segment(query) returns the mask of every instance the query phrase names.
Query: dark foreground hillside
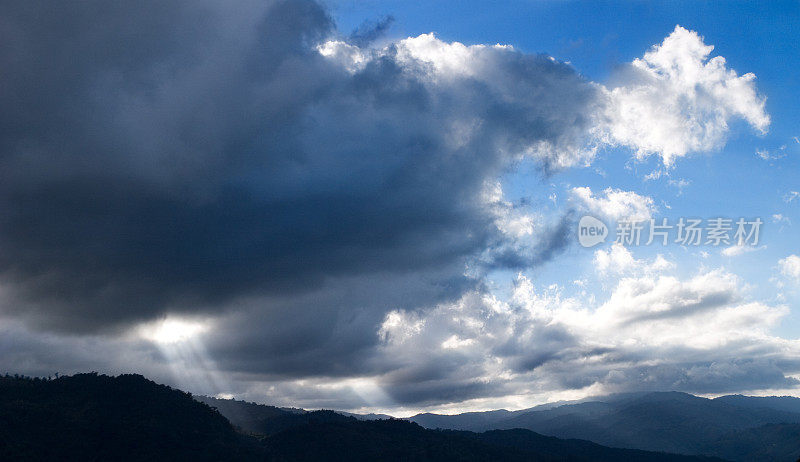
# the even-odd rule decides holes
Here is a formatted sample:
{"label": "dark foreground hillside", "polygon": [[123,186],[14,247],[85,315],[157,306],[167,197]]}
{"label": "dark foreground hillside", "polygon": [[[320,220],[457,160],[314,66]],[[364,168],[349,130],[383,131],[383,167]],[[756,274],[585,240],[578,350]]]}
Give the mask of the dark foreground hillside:
{"label": "dark foreground hillside", "polygon": [[587,462],[661,462],[718,461],[722,459],[708,458],[604,447],[587,441],[575,440],[563,440],[543,436],[527,430],[506,430],[481,433],[427,430],[415,424],[401,420],[385,420],[359,421],[349,417],[347,421],[335,422],[330,421],[290,428],[270,437],[269,449],[275,460],[288,461],[309,461],[324,460],[347,461],[525,461],[558,462],[562,461]]}
{"label": "dark foreground hillside", "polygon": [[137,375],[107,376],[92,374],[81,374],[52,380],[0,377],[0,460],[79,460],[83,461],[132,460],[159,461],[163,460],[304,461],[362,461],[375,460],[398,461],[653,461],[661,462],[712,460],[702,458],[605,447],[590,442],[546,437],[527,430],[505,430],[482,433],[428,430],[414,423],[400,420],[363,420],[329,411],[286,410],[231,401],[216,403],[251,427],[245,430],[236,428],[215,409],[194,399],[191,395],[153,382]]}
{"label": "dark foreground hillside", "polygon": [[241,436],[225,418],[209,407],[194,400],[191,395],[157,384],[137,375],[124,375],[113,377],[91,374],[81,374],[49,381],[23,378],[0,377],[0,460],[222,460],[228,457],[246,458],[260,449]]}

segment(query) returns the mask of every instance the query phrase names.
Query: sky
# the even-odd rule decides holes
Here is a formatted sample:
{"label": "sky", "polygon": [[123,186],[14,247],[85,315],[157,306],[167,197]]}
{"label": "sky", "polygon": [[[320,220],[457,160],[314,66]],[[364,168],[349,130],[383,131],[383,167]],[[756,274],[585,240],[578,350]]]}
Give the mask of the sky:
{"label": "sky", "polygon": [[[43,376],[81,372],[135,373],[197,393],[276,405],[409,415],[413,413],[526,408],[540,403],[629,391],[676,390],[707,396],[733,393],[800,395],[800,181],[800,110],[797,106],[799,2],[437,2],[276,0],[99,2],[2,2],[0,30],[0,241],[0,372]],[[701,234],[696,245],[684,232],[690,221]],[[588,224],[605,232],[590,240]]]}

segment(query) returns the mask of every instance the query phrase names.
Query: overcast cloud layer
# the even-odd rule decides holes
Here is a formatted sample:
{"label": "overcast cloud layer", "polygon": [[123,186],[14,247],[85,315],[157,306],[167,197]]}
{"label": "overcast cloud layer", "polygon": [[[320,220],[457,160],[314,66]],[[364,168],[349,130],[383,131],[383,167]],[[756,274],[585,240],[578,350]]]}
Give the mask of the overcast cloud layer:
{"label": "overcast cloud layer", "polygon": [[[797,344],[768,334],[787,309],[746,299],[735,276],[722,270],[706,270],[685,281],[667,273],[674,265],[663,259],[646,262],[617,247],[596,253],[597,264],[618,271],[606,299],[560,297],[556,287],[542,293],[521,275],[511,300],[498,299],[487,289],[490,271],[531,269],[555,258],[570,245],[574,214],[584,210],[606,218],[650,217],[656,208],[652,199],[628,190],[573,187],[571,201],[554,220],[519,210],[505,198],[499,178],[523,160],[534,162],[542,178],[587,165],[606,147],[625,146],[637,158],[657,155],[668,170],[679,157],[724,146],[730,121],[740,119],[764,133],[771,123],[752,74],[739,75],[696,33],[680,28],[629,66],[619,86],[612,88],[586,80],[567,64],[500,45],[467,46],[428,34],[376,45],[388,21],[348,37],[338,31],[321,5],[300,0],[228,3],[171,1],[123,3],[3,2],[0,24],[0,169],[0,308],[5,319],[1,347],[7,370],[44,374],[52,370],[120,370],[121,363],[195,387],[198,391],[234,393],[264,401],[339,408],[429,406],[566,390],[678,389],[707,392],[795,386]],[[167,348],[137,333],[168,318],[197,322],[198,340]],[[796,278],[796,255],[781,262],[783,274]]]}

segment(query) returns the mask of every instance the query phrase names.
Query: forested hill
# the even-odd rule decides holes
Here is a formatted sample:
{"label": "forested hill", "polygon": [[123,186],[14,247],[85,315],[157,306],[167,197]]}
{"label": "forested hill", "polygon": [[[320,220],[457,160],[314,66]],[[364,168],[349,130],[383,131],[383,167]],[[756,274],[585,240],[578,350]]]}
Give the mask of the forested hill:
{"label": "forested hill", "polygon": [[206,405],[198,402],[189,394],[148,380],[138,375],[122,375],[115,377],[92,374],[81,374],[52,380],[0,377],[0,460],[221,460],[230,456],[236,458],[254,454],[248,440],[238,433],[227,419]]}

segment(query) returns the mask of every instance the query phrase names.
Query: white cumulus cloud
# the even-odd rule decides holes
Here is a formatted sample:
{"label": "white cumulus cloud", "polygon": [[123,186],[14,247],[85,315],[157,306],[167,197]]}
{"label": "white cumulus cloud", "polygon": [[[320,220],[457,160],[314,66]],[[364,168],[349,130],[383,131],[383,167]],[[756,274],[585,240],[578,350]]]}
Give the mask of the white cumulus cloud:
{"label": "white cumulus cloud", "polygon": [[[419,393],[428,397],[435,396],[441,382],[453,387],[428,403],[443,406],[472,399],[508,396],[525,396],[534,401],[539,394],[569,391],[592,393],[644,389],[679,389],[692,392],[720,392],[739,388],[752,389],[795,386],[792,377],[800,366],[790,358],[800,353],[799,341],[783,339],[769,332],[789,311],[784,305],[773,306],[749,299],[738,276],[721,269],[704,270],[689,278],[678,278],[667,271],[675,266],[661,257],[649,261],[634,259],[624,248],[609,255],[630,266],[648,269],[642,274],[619,277],[604,299],[567,297],[558,285],[538,289],[528,278],[519,275],[512,294],[505,300],[477,291],[453,303],[444,303],[420,313],[399,310],[389,315],[381,330],[384,334],[383,353],[394,370],[384,377],[383,386],[395,389],[395,393]],[[405,382],[422,374],[429,379],[425,386]],[[784,360],[783,374],[774,374],[776,361]],[[731,373],[715,376],[714,369],[722,367]],[[761,368],[771,374],[752,374],[752,368]]]}
{"label": "white cumulus cloud", "polygon": [[607,124],[603,131],[607,142],[630,147],[640,159],[653,154],[660,155],[666,167],[672,165],[676,159],[692,152],[716,150],[724,144],[729,128],[728,122],[734,118],[742,118],[760,133],[766,133],[771,120],[765,109],[765,98],[757,93],[754,73],[740,75],[728,66],[723,56],[710,57],[714,47],[706,44],[698,33],[676,25],[675,30],[660,44],[632,62],[627,82],[620,86],[606,90],[608,101],[606,110]]}
{"label": "white cumulus cloud", "polygon": [[[597,92],[595,103],[587,107],[584,116],[588,122],[585,133],[569,132],[569,138],[539,140],[521,148],[522,153],[547,161],[550,167],[560,168],[591,163],[598,147],[606,145],[629,147],[639,159],[655,154],[660,156],[667,167],[689,153],[717,150],[725,144],[731,119],[743,119],[760,133],[767,133],[771,120],[765,109],[765,98],[757,92],[754,73],[740,74],[729,68],[724,56],[711,57],[714,45],[706,45],[699,33],[677,26],[671,34],[629,65],[621,85],[608,87],[598,83],[592,84]],[[536,96],[537,88],[519,84],[520,79],[504,65],[517,51],[509,45],[467,45],[457,42],[445,42],[430,33],[400,40],[379,49],[360,48],[344,41],[331,40],[317,47],[320,53],[339,62],[351,72],[357,72],[381,56],[391,56],[397,63],[421,76],[431,85],[448,85],[459,80],[470,79],[483,85],[502,99],[530,99]],[[554,74],[537,77],[558,80],[561,76]],[[471,126],[467,123],[460,127],[468,132]]]}

